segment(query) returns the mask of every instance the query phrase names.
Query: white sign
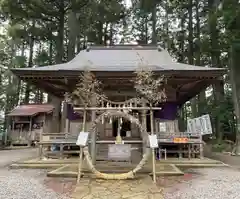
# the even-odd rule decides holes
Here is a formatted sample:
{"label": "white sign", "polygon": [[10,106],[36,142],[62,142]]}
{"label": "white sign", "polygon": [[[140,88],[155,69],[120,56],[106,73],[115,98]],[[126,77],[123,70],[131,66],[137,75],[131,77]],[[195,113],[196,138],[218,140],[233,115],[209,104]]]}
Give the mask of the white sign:
{"label": "white sign", "polygon": [[204,135],[208,134],[212,134],[212,129],[211,122],[209,114],[201,116],[201,120],[200,118],[202,129],[202,134]]}
{"label": "white sign", "polygon": [[109,144],[108,147],[108,158],[109,160],[122,161],[130,161],[131,157],[131,145],[129,144]]}
{"label": "white sign", "polygon": [[76,144],[76,145],[81,146],[86,146],[87,144],[89,132],[80,132],[78,136],[78,138]]}
{"label": "white sign", "polygon": [[150,146],[150,148],[158,148],[158,144],[157,135],[155,134],[153,135],[148,135]]}
{"label": "white sign", "polygon": [[189,119],[187,122],[187,132],[189,133],[196,134],[200,134],[204,135],[208,134],[212,134],[212,129],[211,122],[209,114],[205,115],[204,115],[200,117],[192,119]]}
{"label": "white sign", "polygon": [[166,132],[166,123],[164,122],[160,122],[159,125],[159,131],[162,132]]}
{"label": "white sign", "polygon": [[195,133],[200,134],[202,133],[202,129],[200,121],[200,117],[193,119],[194,125],[194,129]]}
{"label": "white sign", "polygon": [[194,126],[193,119],[188,119],[187,122],[187,132],[189,133],[193,133],[194,131]]}

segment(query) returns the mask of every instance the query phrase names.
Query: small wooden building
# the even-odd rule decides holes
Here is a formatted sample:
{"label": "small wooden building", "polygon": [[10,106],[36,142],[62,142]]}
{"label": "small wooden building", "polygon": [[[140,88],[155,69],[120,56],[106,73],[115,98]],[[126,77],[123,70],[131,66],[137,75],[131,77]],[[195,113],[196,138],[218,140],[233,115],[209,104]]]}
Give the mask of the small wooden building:
{"label": "small wooden building", "polygon": [[[165,88],[167,97],[166,103],[172,104],[176,107],[170,117],[162,117],[160,113],[155,113],[155,130],[162,139],[165,139],[159,128],[158,122],[162,120],[174,124],[166,130],[172,136],[179,136],[179,130],[176,121],[176,109],[187,101],[194,97],[209,86],[214,84],[217,89],[221,92],[221,84],[223,84],[223,75],[226,69],[209,67],[197,66],[174,62],[168,51],[158,46],[153,46],[149,45],[145,46],[133,45],[117,45],[115,46],[91,46],[86,49],[81,51],[74,59],[66,63],[48,66],[33,68],[25,68],[11,69],[13,73],[23,80],[28,82],[47,92],[52,94],[63,101],[65,92],[70,92],[74,90],[79,79],[79,75],[87,69],[93,73],[98,80],[102,82],[104,94],[113,102],[123,102],[129,99],[136,97],[136,90],[134,86],[135,71],[140,68],[146,67],[153,71],[156,76],[160,76],[164,75],[167,80],[167,84]],[[115,140],[117,124],[114,120],[112,123],[99,124],[100,140]],[[124,139],[146,140],[147,138],[126,122],[124,136],[127,131],[131,131],[130,137],[126,136]],[[137,117],[149,132],[150,131],[149,124],[150,122],[146,111],[139,111]],[[96,119],[96,112],[91,110],[88,122]],[[70,129],[64,119],[66,132]],[[92,144],[92,154],[96,151],[96,147]],[[95,143],[96,141],[96,136],[92,136],[92,143]],[[166,112],[172,111],[174,109],[166,109]],[[67,114],[63,114],[67,121]],[[172,137],[169,138],[171,143]]]}
{"label": "small wooden building", "polygon": [[10,118],[11,123],[9,129],[8,134],[8,138],[12,145],[28,145],[32,143],[34,141],[39,141],[40,132],[49,131],[51,131],[51,127],[52,115],[54,108],[54,106],[50,104],[29,104],[25,105],[21,105],[13,109],[8,115]]}

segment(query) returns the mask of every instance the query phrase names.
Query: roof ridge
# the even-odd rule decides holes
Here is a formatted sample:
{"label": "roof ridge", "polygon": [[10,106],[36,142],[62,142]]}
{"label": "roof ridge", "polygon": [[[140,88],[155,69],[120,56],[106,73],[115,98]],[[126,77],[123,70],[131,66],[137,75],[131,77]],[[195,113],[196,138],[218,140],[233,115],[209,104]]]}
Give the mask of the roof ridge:
{"label": "roof ridge", "polygon": [[126,45],[121,45],[105,46],[97,46],[99,45],[93,46],[89,46],[89,51],[94,50],[137,50],[135,49],[140,50],[157,50],[158,48],[158,46],[156,45],[139,45],[133,44],[130,44]]}

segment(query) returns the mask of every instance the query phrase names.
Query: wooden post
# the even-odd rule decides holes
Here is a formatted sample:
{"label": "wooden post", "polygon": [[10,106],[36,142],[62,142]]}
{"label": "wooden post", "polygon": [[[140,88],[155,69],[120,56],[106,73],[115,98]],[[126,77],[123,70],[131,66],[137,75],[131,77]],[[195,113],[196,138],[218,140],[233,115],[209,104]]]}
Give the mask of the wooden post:
{"label": "wooden post", "polygon": [[[15,140],[17,136],[18,135],[14,135],[17,133],[13,130],[15,129],[14,126],[15,126],[14,117],[12,120],[12,128],[11,139],[13,139],[13,135]],[[13,144],[11,141],[11,146],[13,146]],[[15,136],[16,136],[16,137],[15,138]]]}
{"label": "wooden post", "polygon": [[32,133],[31,130],[32,132],[32,117],[30,117],[29,130],[29,135],[28,142],[28,146],[30,146],[31,137]]}
{"label": "wooden post", "polygon": [[39,140],[40,144],[39,145],[39,159],[41,160],[43,157],[43,145],[41,144],[42,140],[42,133],[43,129],[44,128],[40,129]]}
{"label": "wooden post", "polygon": [[[156,166],[155,163],[156,165],[155,157],[156,159],[155,154],[155,150],[153,147],[152,152],[152,170],[153,178],[153,182],[156,183]],[[151,135],[155,134],[154,133],[154,121],[153,114],[153,110],[150,110],[150,114],[151,130]],[[152,107],[152,104],[150,104],[150,107]]]}
{"label": "wooden post", "polygon": [[[142,116],[141,120],[143,128],[147,131],[147,127],[146,114],[146,110],[142,110],[141,113],[141,118]],[[147,144],[143,143],[143,147],[142,145],[143,148],[142,149],[144,154],[146,150],[146,145]],[[146,139],[146,135],[144,134],[142,134],[142,137],[143,141],[147,140]],[[144,107],[147,105],[143,104]]]}
{"label": "wooden post", "polygon": [[63,109],[61,117],[61,132],[65,132],[63,131],[67,132],[67,129],[66,131],[67,127],[67,122],[66,124],[67,116],[67,102],[65,101],[63,101]]}
{"label": "wooden post", "polygon": [[[92,161],[95,166],[96,160],[96,137],[97,137],[96,135],[97,131],[96,133],[92,133],[91,136],[91,151]],[[94,122],[96,118],[96,111],[92,111],[91,118],[92,122]]]}
{"label": "wooden post", "polygon": [[200,145],[199,148],[200,152],[199,156],[200,154],[200,159],[203,159],[203,155],[204,157],[203,152],[203,143],[202,134],[200,134]]}
{"label": "wooden post", "polygon": [[[83,147],[80,146],[79,161],[78,170],[77,183],[81,182],[80,181],[81,175],[82,164],[83,160]],[[84,110],[83,121],[82,131],[84,132],[86,127],[86,114],[87,114],[86,110]]]}
{"label": "wooden post", "polygon": [[69,119],[66,119],[65,122],[65,132],[66,134],[69,133],[70,122]]}

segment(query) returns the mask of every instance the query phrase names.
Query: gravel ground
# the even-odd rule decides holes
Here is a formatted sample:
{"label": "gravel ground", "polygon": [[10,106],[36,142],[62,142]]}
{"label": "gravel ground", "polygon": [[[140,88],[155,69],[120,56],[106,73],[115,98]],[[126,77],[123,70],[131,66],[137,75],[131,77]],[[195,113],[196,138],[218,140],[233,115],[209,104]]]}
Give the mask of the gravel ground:
{"label": "gravel ground", "polygon": [[[70,180],[55,178],[46,178],[46,171],[40,170],[10,170],[6,167],[13,162],[23,159],[27,159],[36,155],[36,150],[34,149],[22,150],[0,151],[0,199],[71,199],[70,195],[75,186],[75,180]],[[167,199],[235,199],[240,198],[240,170],[229,168],[206,168],[204,169],[191,169],[187,170],[185,175],[180,177],[162,177],[158,178],[158,184],[160,187],[164,187],[164,198]]]}
{"label": "gravel ground", "polygon": [[[198,169],[190,170],[190,173],[194,174],[188,174],[188,178],[185,174],[185,180],[181,179],[176,181],[172,186],[168,186],[164,191],[165,199],[235,199],[240,198],[240,172],[231,168],[207,168],[203,169]],[[175,183],[180,181],[182,183]]]}
{"label": "gravel ground", "polygon": [[54,189],[54,187],[47,187],[46,183],[44,183],[44,179],[46,175],[47,174],[43,171],[35,170],[11,170],[1,169],[0,172],[0,199],[68,199],[71,197],[68,197],[66,193],[62,193],[63,191],[63,187],[59,184],[58,190]]}
{"label": "gravel ground", "polygon": [[50,178],[46,178],[46,171],[40,170],[10,170],[6,167],[13,162],[23,159],[26,159],[32,157],[36,154],[36,149],[24,150],[18,150],[0,151],[0,199],[70,199],[70,195],[71,189],[73,184],[65,183],[64,181],[58,182]]}

